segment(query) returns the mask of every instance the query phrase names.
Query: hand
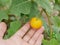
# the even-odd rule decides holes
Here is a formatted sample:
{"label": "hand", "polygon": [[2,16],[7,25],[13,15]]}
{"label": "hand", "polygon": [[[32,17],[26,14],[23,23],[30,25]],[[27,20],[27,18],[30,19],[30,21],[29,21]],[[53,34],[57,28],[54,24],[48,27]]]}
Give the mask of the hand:
{"label": "hand", "polygon": [[[3,22],[1,22],[0,25],[0,45],[41,45],[42,40],[43,38],[43,34],[42,33],[44,29],[44,27],[42,27],[36,31],[35,29],[31,29],[29,23],[25,24],[22,28],[18,29],[20,30],[18,31],[10,38],[6,40],[3,39],[3,36],[5,32],[7,27],[5,23]],[[29,31],[28,32],[28,30],[29,30]],[[26,34],[26,32],[27,32],[27,33]]]}

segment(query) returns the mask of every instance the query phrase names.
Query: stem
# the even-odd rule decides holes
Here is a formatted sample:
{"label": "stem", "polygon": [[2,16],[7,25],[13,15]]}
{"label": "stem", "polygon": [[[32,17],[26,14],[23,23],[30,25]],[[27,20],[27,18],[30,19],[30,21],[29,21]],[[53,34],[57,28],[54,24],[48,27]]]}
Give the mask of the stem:
{"label": "stem", "polygon": [[50,19],[50,17],[46,11],[45,9],[42,10],[45,12],[48,19],[48,23],[50,28],[50,38],[52,38],[53,31]]}

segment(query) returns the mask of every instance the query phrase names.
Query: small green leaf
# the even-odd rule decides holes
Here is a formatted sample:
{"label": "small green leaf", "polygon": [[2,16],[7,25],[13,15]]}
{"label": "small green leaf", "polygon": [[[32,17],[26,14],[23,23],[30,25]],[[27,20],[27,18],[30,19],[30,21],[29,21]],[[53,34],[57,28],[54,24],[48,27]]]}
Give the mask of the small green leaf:
{"label": "small green leaf", "polygon": [[21,25],[20,21],[13,21],[15,22],[11,22],[10,27],[7,31],[8,34],[7,35],[6,34],[4,38],[6,39],[11,37],[11,36],[17,32]]}

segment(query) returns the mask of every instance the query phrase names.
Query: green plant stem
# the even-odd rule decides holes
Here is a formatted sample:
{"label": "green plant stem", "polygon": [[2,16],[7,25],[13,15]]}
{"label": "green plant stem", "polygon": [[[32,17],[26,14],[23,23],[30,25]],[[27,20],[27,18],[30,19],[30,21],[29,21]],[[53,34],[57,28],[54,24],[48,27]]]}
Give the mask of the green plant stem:
{"label": "green plant stem", "polygon": [[41,16],[43,12],[43,8],[40,12]]}
{"label": "green plant stem", "polygon": [[53,31],[50,19],[50,17],[46,11],[46,10],[43,9],[43,10],[46,14],[48,21],[48,22],[50,29],[50,40],[52,37]]}

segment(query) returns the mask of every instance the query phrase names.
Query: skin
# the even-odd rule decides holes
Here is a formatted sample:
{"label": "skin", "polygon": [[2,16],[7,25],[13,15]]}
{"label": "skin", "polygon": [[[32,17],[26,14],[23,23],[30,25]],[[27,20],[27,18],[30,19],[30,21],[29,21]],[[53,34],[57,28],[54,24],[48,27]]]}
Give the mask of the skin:
{"label": "skin", "polygon": [[[29,23],[27,23],[21,28],[12,36],[9,39],[5,40],[3,39],[3,36],[7,28],[7,25],[3,22],[0,23],[0,45],[41,45],[41,43],[43,38],[43,34],[42,33],[43,33],[44,27],[43,26],[39,29],[38,30],[33,29],[30,27]],[[29,32],[27,32],[29,30]],[[26,32],[27,32],[27,33]],[[25,34],[26,33],[26,34]]]}

